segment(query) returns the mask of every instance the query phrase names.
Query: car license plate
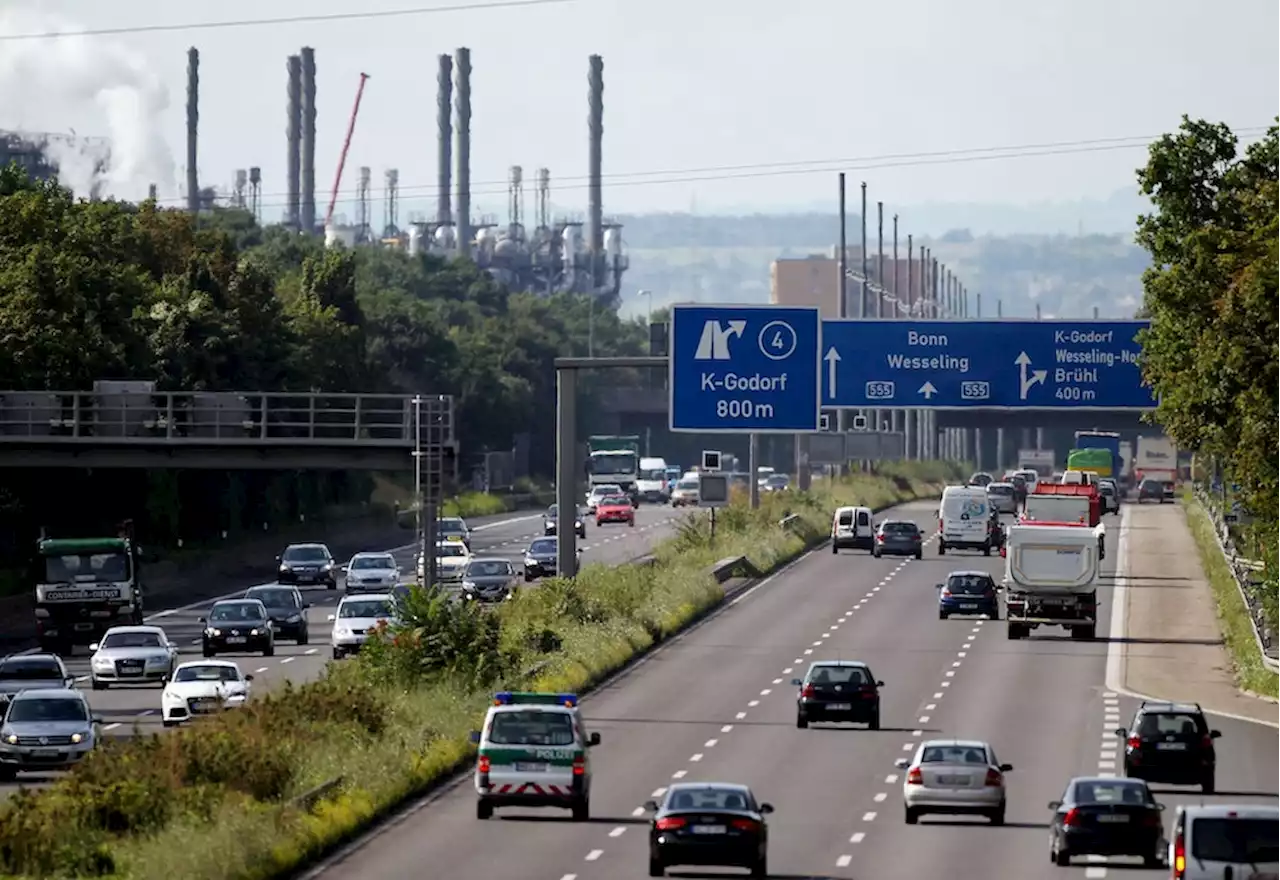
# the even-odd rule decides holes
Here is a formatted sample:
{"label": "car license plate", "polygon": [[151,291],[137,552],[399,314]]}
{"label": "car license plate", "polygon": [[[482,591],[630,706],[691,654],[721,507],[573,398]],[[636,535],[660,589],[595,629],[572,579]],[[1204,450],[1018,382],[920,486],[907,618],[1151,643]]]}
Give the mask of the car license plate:
{"label": "car license plate", "polygon": [[971,777],[967,776],[941,775],[937,777],[939,785],[947,786],[964,787],[969,786]]}
{"label": "car license plate", "polygon": [[690,830],[693,834],[700,835],[718,835],[726,833],[726,826],[722,825],[693,825]]}
{"label": "car license plate", "polygon": [[230,636],[226,638],[227,644],[243,644],[247,642],[247,637],[241,636]]}
{"label": "car license plate", "polygon": [[1156,745],[1157,750],[1168,751],[1184,751],[1187,747],[1185,743],[1179,742],[1163,742]]}
{"label": "car license plate", "polygon": [[833,711],[848,711],[852,708],[851,704],[845,703],[831,703],[827,705],[827,709]]}
{"label": "car license plate", "polygon": [[141,676],[144,672],[143,668],[139,666],[140,667],[122,667],[119,671],[120,676]]}
{"label": "car license plate", "polygon": [[548,768],[548,764],[544,762],[515,762],[513,766],[516,772],[521,772],[540,773],[547,772]]}
{"label": "car license plate", "polygon": [[1129,816],[1122,814],[1105,814],[1097,816],[1100,823],[1105,823],[1116,824],[1129,822]]}
{"label": "car license plate", "polygon": [[974,603],[965,603],[958,606],[963,610],[976,610],[978,606]]}

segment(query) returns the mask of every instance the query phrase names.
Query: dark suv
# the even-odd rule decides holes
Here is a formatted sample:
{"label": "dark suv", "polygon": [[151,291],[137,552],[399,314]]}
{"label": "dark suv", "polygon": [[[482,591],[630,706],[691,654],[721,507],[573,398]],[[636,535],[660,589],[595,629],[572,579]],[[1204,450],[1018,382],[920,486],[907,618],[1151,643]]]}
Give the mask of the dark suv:
{"label": "dark suv", "polygon": [[1216,760],[1214,740],[1221,736],[1219,731],[1210,729],[1201,707],[1197,704],[1144,701],[1139,707],[1129,729],[1118,728],[1115,735],[1125,739],[1124,768],[1127,776],[1153,782],[1180,785],[1199,785],[1206,794],[1214,793]]}
{"label": "dark suv", "polygon": [[328,590],[336,590],[338,567],[327,545],[312,543],[289,545],[276,560],[278,564],[277,582],[281,584],[325,586]]}
{"label": "dark suv", "polygon": [[309,640],[309,626],[306,611],[311,605],[303,600],[300,592],[295,587],[273,586],[261,586],[248,589],[242,598],[260,601],[265,607],[277,637],[295,640],[298,645],[307,645]]}
{"label": "dark suv", "polygon": [[842,722],[865,723],[871,731],[880,729],[880,711],[879,690],[885,682],[876,680],[865,663],[854,661],[819,661],[812,664],[803,679],[793,679],[792,684],[798,687],[796,727],[806,729],[810,722]]}

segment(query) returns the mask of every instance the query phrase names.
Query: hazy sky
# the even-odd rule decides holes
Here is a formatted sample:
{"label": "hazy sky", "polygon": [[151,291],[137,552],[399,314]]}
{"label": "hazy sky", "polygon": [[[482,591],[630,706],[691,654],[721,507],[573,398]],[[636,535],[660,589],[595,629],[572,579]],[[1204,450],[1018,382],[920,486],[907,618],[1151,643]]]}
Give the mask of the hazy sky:
{"label": "hazy sky", "polygon": [[[184,162],[185,49],[201,49],[200,170],[201,184],[229,186],[235,167],[262,166],[267,220],[280,217],[285,186],[285,58],[306,44],[317,49],[319,211],[323,214],[360,71],[370,74],[343,189],[354,187],[356,166],[401,169],[403,214],[434,207],[436,55],[465,45],[473,51],[473,203],[504,218],[507,166],[550,167],[555,205],[579,211],[585,206],[587,55],[604,56],[606,212],[813,205],[834,195],[834,170],[844,168],[892,206],[935,201],[1029,202],[1103,196],[1131,183],[1144,151],[1132,148],[982,161],[876,159],[889,156],[1157,135],[1175,127],[1182,112],[1260,129],[1277,113],[1278,7],[1276,0],[1073,0],[905,0],[875,4],[854,0],[575,0],[522,9],[474,10],[359,21],[301,23],[54,40],[0,41],[0,127],[113,135],[124,158],[116,189],[134,197],[156,176],[167,194],[176,195]],[[169,0],[6,0],[0,33],[133,26],[425,7],[449,0],[269,0]],[[799,172],[723,179],[725,166],[817,162]]]}

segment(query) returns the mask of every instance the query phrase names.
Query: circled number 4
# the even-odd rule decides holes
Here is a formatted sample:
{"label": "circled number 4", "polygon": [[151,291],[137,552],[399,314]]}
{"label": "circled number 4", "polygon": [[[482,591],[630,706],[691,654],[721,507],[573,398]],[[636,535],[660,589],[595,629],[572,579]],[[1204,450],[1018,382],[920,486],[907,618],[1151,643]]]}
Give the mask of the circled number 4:
{"label": "circled number 4", "polygon": [[775,332],[771,342],[771,346],[776,349],[781,350],[785,349],[787,344],[781,332]]}

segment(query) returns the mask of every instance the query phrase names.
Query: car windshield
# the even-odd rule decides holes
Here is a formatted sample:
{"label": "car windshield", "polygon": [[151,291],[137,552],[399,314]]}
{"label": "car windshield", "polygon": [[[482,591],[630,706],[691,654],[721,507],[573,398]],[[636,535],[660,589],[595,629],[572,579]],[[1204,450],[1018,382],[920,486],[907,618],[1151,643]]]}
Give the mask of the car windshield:
{"label": "car windshield", "polygon": [[855,684],[859,685],[871,683],[871,679],[867,669],[861,667],[841,665],[818,665],[810,668],[808,682],[815,684]]}
{"label": "car windshield", "polygon": [[683,479],[678,482],[677,487],[678,489],[689,490],[697,490],[699,487],[699,481],[696,479]]}
{"label": "car windshield", "polygon": [[919,528],[915,523],[891,521],[893,522],[885,522],[881,524],[881,531],[887,534],[906,535],[915,535],[919,533]]}
{"label": "car windshield", "polygon": [[1101,483],[1099,486],[1099,493],[1102,495],[1111,495],[1115,494],[1115,490],[1113,486],[1107,483]]}
{"label": "car windshield", "polygon": [[92,582],[122,582],[131,579],[129,556],[123,552],[111,552],[109,553],[92,553],[52,556],[45,558],[45,582],[53,584]]}
{"label": "car windshield", "polygon": [[986,487],[988,495],[1013,496],[1015,490],[1015,486],[1007,484],[991,484]]}
{"label": "car windshield", "polygon": [[616,495],[603,497],[599,503],[602,506],[630,506],[630,500],[624,496]]}
{"label": "car windshield", "polygon": [[510,562],[491,560],[484,560],[480,561],[474,561],[468,565],[466,573],[467,577],[492,577],[512,574],[512,568]]}
{"label": "car windshield", "polygon": [[181,666],[176,672],[173,681],[178,682],[239,682],[241,678],[238,668],[230,666],[218,665]]}
{"label": "car windshield", "polygon": [[263,609],[256,603],[230,603],[214,605],[209,616],[209,621],[228,622],[246,622],[259,621],[263,619]]}
{"label": "car windshield", "polygon": [[1172,734],[1197,735],[1202,733],[1205,726],[1203,719],[1188,713],[1148,713],[1143,715],[1139,727],[1139,733],[1144,736],[1164,736]]}
{"label": "car windshield", "polygon": [[437,558],[466,558],[468,554],[464,545],[460,543],[450,542],[444,542],[437,545]]}
{"label": "car windshield", "polygon": [[1073,798],[1076,803],[1085,804],[1146,804],[1154,802],[1148,788],[1140,783],[1116,779],[1118,780],[1081,782],[1076,784]]}
{"label": "car windshield", "polygon": [[85,703],[81,699],[56,697],[50,698],[34,698],[18,699],[11,703],[6,719],[8,723],[23,722],[66,722],[89,721]]}
{"label": "car windshield", "polygon": [[143,632],[116,632],[106,634],[101,643],[101,648],[157,648],[162,647],[162,641],[159,633],[142,631]]}
{"label": "car windshield", "polygon": [[708,787],[695,789],[677,789],[669,793],[666,808],[670,811],[724,810],[737,811],[754,811],[755,805],[751,794],[740,789]]}
{"label": "car windshield", "polygon": [[382,599],[345,600],[340,606],[337,617],[341,619],[356,618],[375,618],[392,616],[393,610],[390,601]]}
{"label": "car windshield", "polygon": [[980,595],[993,588],[994,584],[991,578],[985,575],[953,575],[948,578],[947,589],[954,594],[961,594]]}
{"label": "car windshield", "polygon": [[640,476],[640,478],[650,481],[661,481],[665,479],[666,472],[664,468],[657,468],[644,471]]}
{"label": "car windshield", "polygon": [[489,732],[489,742],[496,745],[569,746],[574,745],[574,732],[572,719],[566,713],[530,710],[495,713]]}
{"label": "car windshield", "polygon": [[920,760],[921,764],[936,763],[967,764],[984,765],[988,763],[984,749],[977,746],[967,746],[956,745],[952,746],[930,746],[926,747]]}
{"label": "car windshield", "polygon": [[324,547],[316,546],[294,546],[286,549],[282,557],[283,561],[294,562],[323,562],[328,560],[328,554]]}
{"label": "car windshield", "polygon": [[621,487],[616,485],[601,485],[592,490],[592,496],[598,498],[619,493],[621,491]]}
{"label": "car windshield", "polygon": [[532,542],[529,548],[529,553],[535,555],[552,554],[557,551],[557,542],[553,539],[540,539]]}
{"label": "car windshield", "polygon": [[1140,488],[1145,490],[1149,490],[1153,491],[1162,489],[1162,485],[1159,481],[1147,479],[1142,481]]}
{"label": "car windshield", "polygon": [[786,486],[789,482],[789,477],[786,475],[778,475],[776,474],[769,477],[767,481],[766,481],[768,485],[779,486]]}
{"label": "car windshield", "polygon": [[354,558],[350,566],[350,570],[388,570],[396,568],[394,560],[391,556],[363,556]]}
{"label": "car windshield", "polygon": [[1255,865],[1274,864],[1280,860],[1280,835],[1275,819],[1249,818],[1206,817],[1193,819],[1191,853],[1193,860]]}
{"label": "car windshield", "polygon": [[440,520],[438,524],[438,533],[443,534],[465,534],[467,530],[464,521],[458,518],[446,518]]}
{"label": "car windshield", "polygon": [[0,663],[0,679],[29,681],[46,680],[52,680],[61,681],[65,675],[57,660],[50,658],[12,658]]}
{"label": "car windshield", "polygon": [[274,589],[251,591],[245,597],[259,601],[269,608],[299,608],[299,601],[297,595],[292,590]]}
{"label": "car windshield", "polygon": [[558,518],[558,505],[552,504],[547,510],[545,514],[547,518]]}

